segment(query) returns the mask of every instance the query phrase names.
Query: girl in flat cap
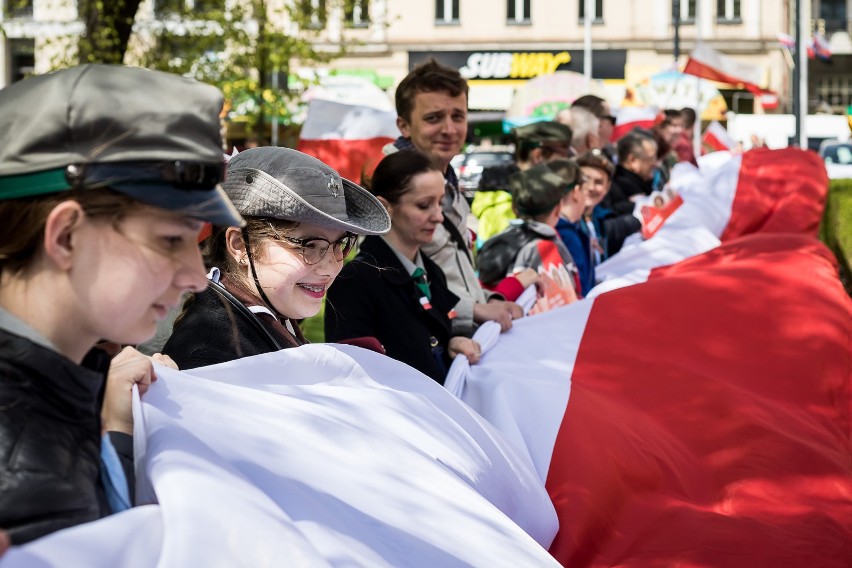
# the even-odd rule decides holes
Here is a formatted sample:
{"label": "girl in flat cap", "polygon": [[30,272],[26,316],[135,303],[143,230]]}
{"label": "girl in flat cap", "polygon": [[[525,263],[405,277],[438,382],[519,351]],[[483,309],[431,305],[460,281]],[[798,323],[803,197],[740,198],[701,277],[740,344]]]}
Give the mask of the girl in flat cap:
{"label": "girl in flat cap", "polygon": [[135,385],[142,394],[156,377],[152,360],[128,348],[112,360],[94,345],[103,339],[120,344],[135,344],[148,339],[169,309],[179,303],[183,292],[203,289],[206,282],[196,237],[203,221],[238,224],[242,221],[217,185],[222,170],[218,115],[223,100],[217,89],[173,75],[115,66],[87,65],[21,81],[0,91],[0,481],[0,524],[14,545],[127,508],[133,501],[131,392]]}
{"label": "girl in flat cap", "polygon": [[[343,266],[344,260],[356,243],[356,235],[386,233],[391,221],[381,203],[367,191],[346,179],[321,161],[295,150],[276,147],[261,147],[247,150],[231,158],[223,187],[247,222],[244,228],[229,226],[216,226],[206,243],[210,282],[206,290],[189,298],[183,312],[176,321],[173,332],[163,349],[183,370],[306,344],[297,321],[317,314],[328,291]],[[368,346],[382,350],[374,341],[366,340]]]}
{"label": "girl in flat cap", "polygon": [[436,228],[443,220],[441,201],[444,194],[444,180],[441,171],[422,153],[411,151],[401,151],[385,157],[378,165],[372,177],[371,189],[388,211],[392,220],[392,228],[386,236],[366,236],[356,259],[344,268],[339,284],[330,291],[325,319],[326,340],[337,341],[363,336],[376,336],[388,355],[419,370],[443,385],[452,359],[458,353],[464,353],[472,364],[479,359],[480,345],[470,338],[452,335],[451,322],[458,299],[448,288],[445,274],[428,256],[420,252],[420,247],[431,242]]}

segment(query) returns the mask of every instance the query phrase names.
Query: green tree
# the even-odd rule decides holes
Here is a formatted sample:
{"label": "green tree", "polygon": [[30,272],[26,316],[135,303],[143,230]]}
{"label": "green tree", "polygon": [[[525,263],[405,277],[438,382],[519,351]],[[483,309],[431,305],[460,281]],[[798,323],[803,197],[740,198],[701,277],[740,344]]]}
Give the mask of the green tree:
{"label": "green tree", "polygon": [[328,21],[328,15],[334,8],[346,13],[352,9],[353,0],[245,0],[233,3],[213,0],[167,0],[159,2],[156,14],[159,25],[146,34],[141,62],[144,66],[191,76],[219,86],[239,113],[246,117],[251,131],[258,140],[265,141],[267,117],[273,116],[286,118],[292,108],[291,101],[299,94],[291,91],[289,81],[293,65],[310,66],[325,63],[343,54],[350,45],[344,40],[332,43],[323,40],[323,31]]}
{"label": "green tree", "polygon": [[78,14],[83,20],[85,27],[78,43],[78,58],[80,63],[106,63],[115,64],[123,62],[133,28],[133,25],[141,0],[78,0]]}

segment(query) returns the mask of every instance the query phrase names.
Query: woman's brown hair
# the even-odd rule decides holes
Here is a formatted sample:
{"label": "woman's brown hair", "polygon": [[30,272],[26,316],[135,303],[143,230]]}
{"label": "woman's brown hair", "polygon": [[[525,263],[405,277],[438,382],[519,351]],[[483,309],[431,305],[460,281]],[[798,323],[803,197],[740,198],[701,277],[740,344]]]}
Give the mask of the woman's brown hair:
{"label": "woman's brown hair", "polygon": [[130,197],[106,188],[73,190],[42,196],[0,201],[0,273],[16,274],[25,270],[39,254],[43,241],[46,221],[51,211],[60,203],[71,200],[78,202],[89,217],[96,218],[110,218],[115,224],[132,210],[146,206]]}

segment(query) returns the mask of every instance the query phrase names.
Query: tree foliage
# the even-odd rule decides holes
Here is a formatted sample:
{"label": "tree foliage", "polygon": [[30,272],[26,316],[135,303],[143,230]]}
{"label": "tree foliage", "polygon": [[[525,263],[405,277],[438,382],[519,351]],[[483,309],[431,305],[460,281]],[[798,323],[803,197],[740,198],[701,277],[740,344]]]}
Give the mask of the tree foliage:
{"label": "tree foliage", "polygon": [[260,141],[264,139],[266,119],[272,115],[286,120],[292,109],[292,100],[300,94],[290,89],[289,80],[294,65],[308,67],[322,64],[342,55],[350,45],[342,35],[333,42],[326,41],[323,34],[330,13],[350,13],[356,4],[363,10],[368,3],[359,0],[153,0],[154,19],[140,18],[136,15],[142,0],[79,0],[78,12],[86,27],[78,43],[79,62],[128,63],[189,76],[215,85],[223,90],[231,107],[246,118],[249,127]]}
{"label": "tree foliage", "polygon": [[102,63],[117,64],[123,62],[133,27],[134,20],[141,0],[78,0],[78,14],[83,19],[85,27],[83,33],[78,42],[78,56],[80,63]]}
{"label": "tree foliage", "polygon": [[245,118],[259,140],[264,140],[266,119],[271,115],[286,120],[292,108],[291,100],[299,94],[290,90],[289,81],[294,64],[309,66],[325,63],[343,54],[347,46],[344,42],[329,43],[323,40],[323,29],[329,11],[335,7],[345,9],[352,0],[243,0],[239,2],[196,0],[191,10],[183,0],[171,0],[161,3],[162,8],[158,15],[158,27],[150,31],[141,61],[144,66],[191,76],[222,88],[234,110]]}

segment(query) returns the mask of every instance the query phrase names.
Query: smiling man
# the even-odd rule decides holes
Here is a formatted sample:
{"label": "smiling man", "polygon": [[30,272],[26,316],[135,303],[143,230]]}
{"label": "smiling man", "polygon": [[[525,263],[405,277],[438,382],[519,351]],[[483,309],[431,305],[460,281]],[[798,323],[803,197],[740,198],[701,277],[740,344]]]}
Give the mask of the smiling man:
{"label": "smiling man", "polygon": [[412,70],[400,83],[396,91],[397,124],[402,135],[393,143],[384,148],[386,154],[401,150],[416,150],[430,157],[444,175],[446,186],[442,204],[444,223],[437,227],[432,242],[420,248],[445,272],[450,290],[460,298],[453,323],[453,334],[471,336],[477,324],[490,320],[498,321],[504,331],[511,327],[512,320],[522,315],[521,308],[515,304],[503,301],[499,295],[485,294],[474,271],[470,250],[471,240],[467,225],[470,207],[458,187],[458,180],[450,162],[461,150],[467,134],[467,106],[468,84],[458,71],[431,59]]}

